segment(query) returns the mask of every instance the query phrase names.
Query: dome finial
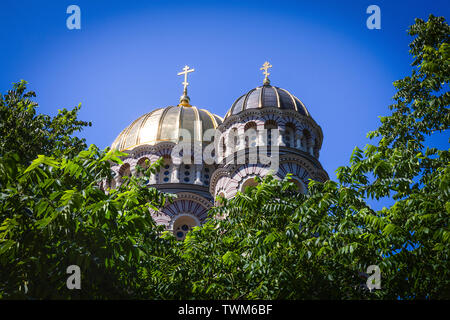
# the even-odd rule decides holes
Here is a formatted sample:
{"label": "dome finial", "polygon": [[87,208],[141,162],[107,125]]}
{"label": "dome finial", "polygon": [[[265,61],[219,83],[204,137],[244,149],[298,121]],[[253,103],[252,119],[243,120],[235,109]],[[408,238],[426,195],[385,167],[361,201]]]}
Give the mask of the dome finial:
{"label": "dome finial", "polygon": [[180,102],[178,106],[191,106],[189,102],[190,102],[190,98],[187,95],[187,87],[189,84],[187,81],[187,74],[195,71],[195,69],[189,69],[190,67],[186,65],[183,69],[183,71],[178,73],[177,75],[184,75],[184,82],[181,83],[184,85],[183,95],[180,98]]}
{"label": "dome finial", "polygon": [[264,73],[265,77],[263,83],[265,85],[269,85],[270,83],[270,79],[269,81],[268,77],[270,74],[270,73],[266,71],[273,66],[267,61],[266,61],[260,69],[260,70],[264,70],[263,75]]}

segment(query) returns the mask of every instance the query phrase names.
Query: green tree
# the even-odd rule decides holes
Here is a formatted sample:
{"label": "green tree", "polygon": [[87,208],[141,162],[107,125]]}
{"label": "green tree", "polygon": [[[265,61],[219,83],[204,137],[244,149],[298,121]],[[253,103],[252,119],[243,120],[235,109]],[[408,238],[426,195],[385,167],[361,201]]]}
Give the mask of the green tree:
{"label": "green tree", "polygon": [[86,148],[85,140],[72,135],[87,126],[91,126],[90,122],[81,121],[77,119],[77,114],[81,107],[80,104],[71,111],[66,109],[58,110],[58,114],[52,118],[47,115],[37,113],[38,104],[31,99],[36,96],[35,92],[26,90],[27,81],[22,80],[18,83],[13,84],[13,89],[8,91],[5,95],[0,95],[0,156],[12,152],[18,154],[21,160],[24,164],[28,164],[40,154],[50,156],[69,155],[73,156]]}
{"label": "green tree", "polygon": [[415,37],[410,46],[410,52],[414,59],[412,75],[393,83],[398,90],[394,97],[395,103],[391,105],[392,115],[381,118],[381,126],[375,131],[368,134],[370,138],[380,137],[378,145],[367,145],[364,152],[356,148],[352,156],[350,167],[339,168],[338,177],[341,187],[347,187],[357,191],[360,197],[379,198],[389,196],[397,202],[390,207],[365,217],[366,224],[376,228],[377,232],[370,236],[374,242],[386,255],[381,266],[385,277],[383,295],[387,297],[419,298],[450,297],[449,263],[450,235],[449,219],[450,207],[449,197],[450,191],[450,182],[449,151],[424,146],[425,139],[432,134],[443,132],[448,133],[450,118],[448,106],[450,101],[449,85],[450,75],[450,28],[443,18],[430,15],[427,22],[417,18],[415,23],[409,30],[409,34]]}
{"label": "green tree", "polygon": [[[170,256],[157,266],[165,279],[161,297],[235,299],[429,299],[450,298],[449,252],[450,248],[450,158],[449,151],[423,146],[427,137],[435,133],[448,133],[449,126],[450,28],[443,18],[430,15],[428,22],[418,19],[408,32],[414,39],[409,48],[414,59],[412,75],[394,83],[397,90],[391,116],[381,117],[381,125],[377,130],[368,134],[369,139],[377,138],[379,143],[367,145],[364,150],[357,148],[352,153],[349,166],[340,167],[337,171],[337,181],[310,182],[308,195],[296,195],[288,178],[281,182],[269,177],[261,180],[258,186],[251,188],[212,210],[211,215],[227,216],[223,220],[212,217],[203,227],[193,230],[183,243],[174,243]],[[359,276],[371,265],[378,265],[381,270],[381,289],[370,292],[363,287],[367,278]],[[396,201],[392,206],[375,211],[366,203],[367,199],[378,199],[388,196]]]}
{"label": "green tree", "polygon": [[336,192],[336,183],[331,181],[324,184],[310,184],[311,193],[307,196],[298,193],[295,184],[290,181],[290,176],[281,181],[268,176],[258,181],[258,185],[238,194],[230,200],[222,199],[223,205],[213,209],[211,213],[222,218],[213,218],[201,227],[190,232],[183,243],[174,242],[169,257],[156,266],[163,275],[164,290],[158,290],[162,298],[235,299],[336,299],[369,298],[371,293],[360,288],[360,284],[366,282],[359,278],[360,271],[366,271],[366,265],[380,263],[382,258],[378,248],[367,246],[363,235],[374,230],[369,227],[359,228],[364,222],[353,217],[352,212],[368,207],[362,200],[356,199],[348,190],[340,201],[330,191]]}
{"label": "green tree", "polygon": [[[156,227],[148,209],[158,210],[165,202],[168,196],[147,185],[149,174],[159,169],[161,162],[156,162],[143,172],[143,177],[127,177],[118,188],[111,190],[102,188],[105,182],[111,179],[110,163],[115,162],[122,163],[118,156],[125,155],[116,151],[101,152],[94,145],[73,157],[63,157],[59,159],[41,155],[27,168],[20,165],[20,159],[16,154],[0,158],[0,270],[0,298],[13,298],[151,298],[153,294],[144,284],[147,273],[151,273],[148,262],[163,249],[166,241],[160,237],[161,227]],[[69,290],[66,285],[66,270],[71,264],[81,267],[81,290]]]}
{"label": "green tree", "polygon": [[[36,93],[26,90],[26,82],[22,80],[14,85],[8,93],[0,96],[0,223],[0,298],[25,298],[30,299],[53,298],[151,298],[156,295],[146,283],[154,280],[151,262],[163,252],[168,241],[160,237],[163,228],[155,226],[148,209],[156,211],[172,197],[147,186],[150,173],[158,171],[161,165],[160,160],[146,169],[140,168],[141,176],[128,178],[117,188],[109,190],[106,183],[112,179],[110,167],[113,163],[121,163],[120,156],[126,155],[117,151],[101,151],[93,145],[87,150],[84,140],[73,135],[91,123],[77,120],[79,106],[70,111],[62,108],[54,118],[37,113],[37,105],[32,99]],[[65,284],[69,275],[65,272],[70,265],[77,265],[81,268],[82,290],[69,290]]]}
{"label": "green tree", "polygon": [[[353,151],[349,165],[337,169],[337,181],[318,182],[310,181],[307,195],[298,194],[289,177],[281,181],[269,176],[259,180],[259,184],[212,209],[209,221],[189,233],[184,242],[176,241],[174,236],[155,225],[147,210],[162,207],[169,196],[145,185],[150,173],[159,169],[160,162],[149,167],[142,177],[129,177],[115,190],[105,190],[104,182],[111,179],[110,162],[120,163],[118,151],[100,151],[92,145],[88,150],[66,153],[63,144],[74,131],[62,129],[61,134],[52,136],[44,148],[38,149],[31,164],[26,159],[27,149],[5,145],[0,154],[0,296],[8,298],[114,298],[301,299],[431,299],[450,298],[449,244],[450,240],[450,151],[425,146],[427,137],[436,133],[448,133],[449,122],[450,28],[443,18],[430,16],[427,22],[419,19],[408,31],[414,38],[409,48],[414,59],[412,75],[394,83],[397,89],[391,115],[381,118],[381,127],[367,135],[378,142]],[[65,287],[66,267],[74,263],[82,269],[82,291],[70,291]],[[368,291],[364,286],[366,279],[362,274],[370,264],[381,268],[381,290]],[[381,210],[373,210],[366,200],[391,197],[396,203]],[[27,105],[28,96],[21,91],[16,102],[2,103],[2,107]],[[21,139],[27,139],[23,129],[17,133]],[[29,121],[40,119],[33,114]]]}

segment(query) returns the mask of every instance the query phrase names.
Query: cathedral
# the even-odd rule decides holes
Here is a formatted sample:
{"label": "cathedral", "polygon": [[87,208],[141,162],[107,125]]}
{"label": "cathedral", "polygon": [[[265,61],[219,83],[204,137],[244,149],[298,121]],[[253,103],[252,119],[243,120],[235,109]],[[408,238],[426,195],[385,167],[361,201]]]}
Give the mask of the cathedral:
{"label": "cathedral", "polygon": [[164,224],[168,230],[172,231],[177,239],[183,240],[187,232],[205,221],[209,208],[213,206],[218,195],[227,198],[231,198],[247,187],[256,184],[255,177],[271,173],[280,180],[290,172],[300,192],[306,192],[308,180],[327,181],[329,177],[318,160],[323,138],[321,127],[316,123],[303,103],[295,96],[288,91],[270,84],[268,68],[272,67],[267,61],[261,68],[265,76],[261,86],[254,88],[237,98],[223,118],[206,110],[191,105],[187,92],[187,75],[195,70],[185,66],[178,75],[184,76],[184,90],[178,105],[160,108],[149,112],[136,119],[117,136],[111,147],[127,153],[122,159],[124,164],[112,166],[115,179],[109,185],[113,188],[122,182],[122,177],[137,174],[136,166],[145,167],[146,163],[156,161],[162,157],[164,161],[162,169],[156,174],[151,174],[148,184],[164,192],[175,193],[178,197],[159,211],[151,213],[157,224]]}

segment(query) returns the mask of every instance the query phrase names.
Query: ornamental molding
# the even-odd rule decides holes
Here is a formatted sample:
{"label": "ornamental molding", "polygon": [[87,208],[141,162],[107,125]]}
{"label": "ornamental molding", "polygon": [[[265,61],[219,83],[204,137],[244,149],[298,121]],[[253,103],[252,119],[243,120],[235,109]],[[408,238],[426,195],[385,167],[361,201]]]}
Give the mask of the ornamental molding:
{"label": "ornamental molding", "polygon": [[[212,203],[208,200],[200,195],[189,192],[178,192],[180,193],[176,193],[177,197],[174,201],[174,202],[184,200],[188,200],[196,202],[203,206],[205,209],[209,209],[212,207]],[[171,204],[170,203],[165,205],[167,206]]]}
{"label": "ornamental molding", "polygon": [[257,108],[247,109],[235,115],[232,115],[225,119],[223,123],[217,127],[223,133],[232,127],[233,125],[245,123],[256,119],[253,117],[262,118],[268,115],[277,116],[280,118],[286,118],[286,116],[290,117],[296,120],[300,124],[306,125],[308,127],[313,131],[320,141],[319,148],[321,147],[323,140],[323,132],[320,126],[316,123],[314,119],[310,117],[302,115],[297,111],[293,110],[286,110],[273,107],[265,107],[261,108]]}
{"label": "ornamental molding", "polygon": [[223,167],[216,169],[213,173],[211,177],[210,182],[209,192],[214,196],[215,192],[215,188],[218,182],[222,177],[226,177],[231,178],[230,173],[230,172],[227,167]]}
{"label": "ornamental molding", "polygon": [[179,192],[175,194],[178,196],[171,202],[166,203],[164,207],[157,211],[150,209],[150,213],[154,219],[164,220],[168,220],[168,225],[171,229],[174,221],[182,214],[188,214],[196,218],[200,223],[201,221],[200,217],[196,215],[198,212],[191,213],[185,212],[178,212],[174,215],[168,214],[165,212],[165,209],[171,206],[176,202],[181,201],[188,201],[193,202],[199,204],[204,210],[208,210],[213,206],[212,202],[201,196],[190,192]]}
{"label": "ornamental molding", "polygon": [[[316,161],[317,165],[308,159],[300,155],[288,153],[280,155],[279,162],[280,166],[287,163],[295,163],[304,168],[312,179],[316,179],[320,181],[324,181],[329,180],[328,175],[325,170],[321,167],[320,162]],[[259,167],[263,169],[269,169],[269,165],[264,165],[260,163],[250,164],[242,164],[230,163],[219,168],[214,171],[211,177],[209,191],[213,196],[216,192],[216,187],[218,182],[221,178],[226,177],[233,179],[237,182],[240,182],[241,179],[236,179],[237,172],[241,171],[243,167],[255,166]],[[273,175],[278,177],[278,172]]]}
{"label": "ornamental molding", "polygon": [[285,155],[280,155],[280,159],[279,161],[280,165],[284,164],[285,163],[293,162],[298,164],[302,167],[307,171],[309,176],[313,177],[315,173],[317,170],[315,166],[314,166],[312,162],[301,156],[292,154],[283,154]]}
{"label": "ornamental molding", "polygon": [[175,223],[178,218],[187,216],[188,217],[192,218],[198,226],[200,226],[202,225],[202,221],[200,221],[198,217],[190,213],[180,213],[172,217],[167,227],[167,229],[173,232],[173,227]]}
{"label": "ornamental molding", "polygon": [[326,171],[322,167],[319,161],[315,161],[319,166],[315,166],[313,162],[299,155],[291,154],[284,154],[280,156],[280,165],[284,163],[293,162],[301,165],[308,173],[311,178],[315,180],[316,179],[320,181],[325,181],[330,179]]}

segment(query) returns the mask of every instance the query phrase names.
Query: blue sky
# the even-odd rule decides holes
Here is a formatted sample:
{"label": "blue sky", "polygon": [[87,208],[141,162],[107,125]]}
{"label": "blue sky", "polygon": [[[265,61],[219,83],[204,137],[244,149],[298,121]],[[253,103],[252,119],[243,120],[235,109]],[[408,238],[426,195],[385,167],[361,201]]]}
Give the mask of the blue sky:
{"label": "blue sky", "polygon": [[[363,147],[367,142],[366,133],[379,125],[378,116],[389,114],[388,106],[395,92],[392,82],[410,74],[409,37],[406,32],[416,17],[426,19],[430,13],[449,18],[450,8],[447,1],[226,1],[79,1],[2,1],[0,7],[0,91],[4,92],[21,79],[28,80],[30,89],[36,91],[40,112],[53,115],[62,107],[70,108],[82,102],[81,119],[92,121],[93,125],[80,135],[102,148],[111,144],[120,131],[138,117],[156,108],[177,104],[182,91],[181,78],[177,74],[185,64],[197,69],[190,77],[189,95],[193,104],[223,117],[236,98],[262,83],[263,77],[259,68],[267,59],[272,64],[270,84],[287,89],[305,103],[312,116],[323,129],[324,139],[320,161],[333,179],[337,167],[348,163],[351,152],[355,146]],[[81,8],[81,30],[70,30],[66,28],[67,8],[72,3]],[[381,8],[381,30],[368,30],[366,8],[373,3]],[[448,137],[442,135],[431,138],[429,143],[448,148]]]}

